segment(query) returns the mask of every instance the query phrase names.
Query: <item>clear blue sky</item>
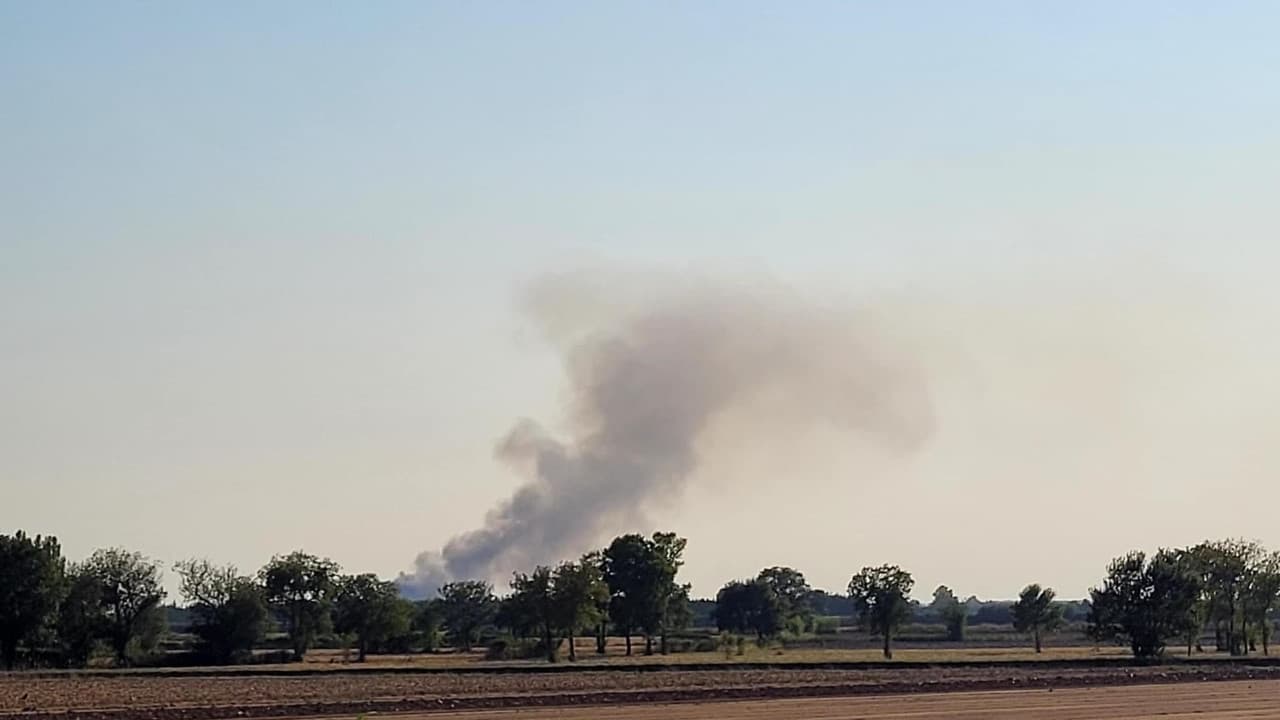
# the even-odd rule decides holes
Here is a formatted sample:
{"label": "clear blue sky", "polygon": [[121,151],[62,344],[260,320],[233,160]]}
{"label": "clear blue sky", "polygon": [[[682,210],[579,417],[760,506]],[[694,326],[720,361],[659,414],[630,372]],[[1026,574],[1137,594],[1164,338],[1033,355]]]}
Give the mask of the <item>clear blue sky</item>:
{"label": "clear blue sky", "polygon": [[[56,532],[74,556],[104,544],[124,543],[169,560],[197,553],[250,566],[299,544],[388,576],[475,522],[516,481],[489,458],[493,441],[517,415],[556,417],[560,390],[556,358],[521,324],[512,296],[539,272],[593,267],[761,271],[800,284],[871,293],[933,291],[1016,269],[1157,262],[1219,288],[1271,298],[1280,179],[1280,5],[1268,2],[673,2],[85,3],[0,0],[0,529]],[[708,551],[689,566],[706,593],[738,562]],[[1098,555],[1063,570],[1064,593],[1083,591]],[[1022,580],[972,568],[976,592],[995,594]],[[956,582],[918,553],[900,551],[926,568],[924,581]],[[816,562],[836,587],[847,559]]]}

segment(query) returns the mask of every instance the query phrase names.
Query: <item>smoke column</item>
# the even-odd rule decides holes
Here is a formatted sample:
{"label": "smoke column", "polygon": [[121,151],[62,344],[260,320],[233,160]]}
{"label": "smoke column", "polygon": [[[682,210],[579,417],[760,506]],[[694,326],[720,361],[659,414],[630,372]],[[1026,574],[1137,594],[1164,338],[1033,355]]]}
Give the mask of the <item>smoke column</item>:
{"label": "smoke column", "polygon": [[400,576],[401,589],[413,596],[433,595],[443,583],[457,579],[505,580],[513,570],[570,558],[644,522],[646,510],[677,500],[698,466],[698,439],[717,418],[745,406],[773,408],[789,419],[831,423],[897,451],[910,451],[929,436],[933,422],[927,387],[905,353],[869,319],[850,312],[816,306],[783,291],[724,287],[679,288],[620,304],[562,278],[539,284],[524,303],[534,322],[559,344],[569,384],[567,437],[557,438],[532,419],[520,419],[496,445],[496,457],[529,478],[513,495],[489,511],[481,528],[454,537],[439,551],[422,552],[412,573]]}

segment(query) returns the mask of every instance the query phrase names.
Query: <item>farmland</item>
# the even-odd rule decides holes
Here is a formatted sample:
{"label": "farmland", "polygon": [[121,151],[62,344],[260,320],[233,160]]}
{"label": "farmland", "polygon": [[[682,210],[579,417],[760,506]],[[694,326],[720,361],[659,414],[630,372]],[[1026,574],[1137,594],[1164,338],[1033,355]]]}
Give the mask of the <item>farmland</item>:
{"label": "farmland", "polygon": [[[1039,692],[1025,701],[1049,702],[1046,690],[1177,684],[1180,689],[1160,690],[1170,698],[1223,692],[1233,681],[1280,682],[1280,665],[1227,662],[1184,663],[1150,667],[1062,660],[1038,663],[922,662],[900,661],[895,668],[880,664],[774,665],[731,663],[670,667],[621,664],[554,668],[544,665],[480,665],[447,667],[369,665],[358,670],[336,664],[320,672],[321,663],[230,671],[224,670],[20,673],[0,676],[0,718],[28,720],[83,718],[97,720],[213,720],[232,717],[285,717],[397,712],[434,714],[459,710],[592,706],[591,717],[600,717],[601,708],[670,703],[747,702],[764,707],[783,699],[827,698],[813,708],[843,708],[847,698],[901,694],[945,695],[951,699],[912,700],[943,708],[950,702],[972,703],[968,692],[1035,688]],[[1056,708],[1074,707],[1066,694],[1051,696]],[[646,717],[619,709],[617,717]],[[696,712],[696,705],[681,706],[681,712]]]}
{"label": "farmland", "polygon": [[[654,720],[709,720],[721,718],[804,718],[812,720],[868,720],[909,717],[915,720],[937,720],[1035,717],[1044,720],[1142,720],[1147,718],[1188,717],[1216,720],[1275,717],[1280,681],[1215,683],[1209,686],[1146,686],[1087,690],[1069,689],[1052,692],[1036,690],[861,698],[836,698],[764,701],[748,703],[690,703],[652,706],[530,711],[520,714],[526,720]],[[507,712],[472,713],[444,715],[472,720],[494,720],[511,717]]]}

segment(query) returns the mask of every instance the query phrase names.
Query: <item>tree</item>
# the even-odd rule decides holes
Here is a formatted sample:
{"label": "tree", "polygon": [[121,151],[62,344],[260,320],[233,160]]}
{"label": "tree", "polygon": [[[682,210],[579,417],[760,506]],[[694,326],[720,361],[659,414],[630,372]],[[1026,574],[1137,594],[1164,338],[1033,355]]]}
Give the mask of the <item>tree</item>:
{"label": "tree", "polygon": [[531,574],[515,573],[511,583],[512,594],[504,603],[512,622],[526,632],[532,630],[538,633],[540,643],[548,662],[556,662],[556,645],[552,643],[555,632],[556,610],[552,570],[545,566],[537,566]]}
{"label": "tree", "polygon": [[162,573],[160,564],[137,552],[132,552],[119,548],[96,550],[79,569],[94,578],[98,584],[103,612],[103,630],[118,663],[128,664],[133,646],[140,652],[151,652],[159,639],[157,629],[164,620],[159,606],[165,595],[162,585]]}
{"label": "tree", "polygon": [[645,633],[647,655],[652,653],[652,635],[659,633],[665,637],[671,621],[676,615],[668,610],[676,608],[679,598],[687,595],[675,581],[687,540],[672,533],[654,533],[650,539],[634,533],[616,538],[604,552],[604,576],[611,593],[610,616],[626,638],[627,655],[632,653],[631,636],[636,629]]}
{"label": "tree", "polygon": [[783,626],[784,616],[780,600],[774,589],[764,580],[757,578],[748,582],[734,581],[727,584],[718,592],[713,614],[718,630],[739,633],[754,632],[760,642],[776,635]]}
{"label": "tree", "polygon": [[344,634],[353,634],[357,637],[358,661],[364,662],[371,647],[378,647],[392,638],[406,634],[410,627],[412,608],[402,599],[394,582],[380,580],[375,574],[352,575],[338,578],[334,599],[334,624],[337,631]]}
{"label": "tree", "polygon": [[932,595],[932,601],[929,608],[940,613],[942,609],[960,603],[959,599],[949,587],[944,585],[939,585],[934,591]]}
{"label": "tree", "polygon": [[663,631],[661,653],[668,654],[668,646],[667,637],[669,633],[684,630],[690,625],[693,619],[690,596],[691,584],[677,584],[673,583],[670,587],[664,609]]}
{"label": "tree", "polygon": [[493,623],[496,627],[506,629],[514,638],[523,639],[539,635],[541,623],[537,608],[531,604],[530,599],[527,595],[513,592],[499,599],[497,605]]}
{"label": "tree", "polygon": [[813,591],[802,573],[790,567],[773,567],[762,570],[756,578],[766,586],[776,599],[784,626],[798,626],[801,631],[812,623],[813,611],[811,603]]}
{"label": "tree", "polygon": [[1112,561],[1102,587],[1090,590],[1090,604],[1089,633],[1097,639],[1127,642],[1136,658],[1147,659],[1163,655],[1167,639],[1184,637],[1190,624],[1194,623],[1196,603],[1201,591],[1200,581],[1174,551],[1160,550],[1148,561],[1143,551],[1133,551]]}
{"label": "tree", "polygon": [[176,563],[175,570],[180,576],[180,591],[194,617],[193,632],[200,639],[201,649],[214,662],[225,663],[249,657],[255,644],[263,637],[268,615],[267,605],[263,589],[252,578],[240,575],[235,566],[217,566],[206,559],[191,559]]}
{"label": "tree", "polygon": [[1183,572],[1195,580],[1198,589],[1196,597],[1189,610],[1189,617],[1183,627],[1183,639],[1185,643],[1187,656],[1191,657],[1194,650],[1200,648],[1200,641],[1205,625],[1209,620],[1213,606],[1212,600],[1208,592],[1208,567],[1207,558],[1202,547],[1197,547],[1175,550],[1176,561]]}
{"label": "tree", "polygon": [[595,627],[596,653],[602,656],[607,653],[607,634],[612,598],[609,586],[605,577],[605,559],[603,551],[593,551],[584,555],[580,562],[593,566],[598,574],[603,592],[597,596],[597,606],[595,611],[596,621]]}
{"label": "tree", "polygon": [[1220,649],[1225,647],[1233,656],[1247,652],[1246,640],[1248,619],[1244,610],[1246,588],[1251,566],[1262,557],[1263,551],[1257,544],[1240,540],[1227,540],[1201,543],[1188,551],[1196,558],[1202,588],[1208,607],[1209,620],[1214,623]]}
{"label": "tree", "polygon": [[426,652],[435,652],[438,646],[438,637],[443,620],[443,613],[440,599],[435,599],[420,601],[414,604],[414,612],[411,624],[411,629],[421,640],[422,649]]}
{"label": "tree", "polygon": [[1246,582],[1244,601],[1245,615],[1259,630],[1264,655],[1269,655],[1269,644],[1272,630],[1270,615],[1280,602],[1280,552],[1276,552],[1259,559],[1251,569]]}
{"label": "tree", "polygon": [[13,536],[0,535],[0,660],[6,669],[13,669],[19,645],[32,640],[53,616],[63,591],[65,564],[58,541],[53,537],[30,537],[18,530]]}
{"label": "tree", "polygon": [[637,533],[616,537],[605,551],[603,557],[604,576],[611,593],[610,615],[618,630],[624,635],[627,655],[632,655],[632,633],[646,624],[647,616],[658,603],[652,597],[656,589],[652,587],[654,576],[651,551],[647,540]]}
{"label": "tree", "polygon": [[682,556],[688,541],[674,533],[654,532],[650,542],[653,553],[657,602],[656,613],[650,617],[654,621],[646,627],[646,654],[652,654],[651,638],[654,633],[661,633],[661,652],[666,655],[668,647],[668,633],[674,629],[679,629],[680,622],[687,622],[687,607],[689,587],[678,584],[675,579],[683,562]]}
{"label": "tree", "polygon": [[285,556],[275,556],[259,573],[268,603],[283,619],[295,659],[301,660],[314,641],[317,635],[328,630],[331,625],[331,606],[336,579],[340,570],[339,566],[331,560],[297,551]]}
{"label": "tree", "polygon": [[104,637],[106,620],[102,604],[102,588],[96,577],[86,571],[80,565],[70,565],[67,571],[67,592],[59,607],[56,626],[56,630],[62,662],[69,666],[77,667],[86,665],[93,654],[100,638]]}
{"label": "tree", "polygon": [[1059,628],[1063,622],[1063,612],[1061,606],[1054,603],[1055,591],[1050,588],[1042,589],[1037,583],[1026,586],[1021,592],[1018,601],[1009,609],[1015,630],[1019,632],[1031,634],[1034,640],[1035,651],[1038,655],[1042,650],[1042,634],[1052,632]]}
{"label": "tree", "polygon": [[946,625],[948,640],[959,641],[964,640],[968,619],[968,607],[960,601],[950,588],[944,585],[940,585],[935,589],[929,609],[940,620]]}
{"label": "tree", "polygon": [[497,609],[497,600],[493,594],[491,585],[485,582],[472,580],[449,583],[440,589],[440,607],[449,642],[456,648],[469,652],[479,636],[479,631],[492,623]]}
{"label": "tree", "polygon": [[576,635],[578,630],[597,626],[603,620],[609,596],[609,592],[597,557],[590,554],[575,562],[565,562],[556,568],[553,578],[553,604],[556,626],[564,632],[568,641],[570,661],[576,661]]}
{"label": "tree", "polygon": [[901,624],[910,617],[911,608],[908,597],[914,585],[911,575],[897,566],[883,565],[876,567],[866,567],[852,577],[848,587],[849,594],[861,623],[872,633],[883,636],[883,654],[886,659],[892,659],[891,638]]}
{"label": "tree", "polygon": [[942,609],[941,618],[947,630],[947,636],[948,640],[959,642],[965,640],[968,620],[968,609],[963,603],[957,603]]}

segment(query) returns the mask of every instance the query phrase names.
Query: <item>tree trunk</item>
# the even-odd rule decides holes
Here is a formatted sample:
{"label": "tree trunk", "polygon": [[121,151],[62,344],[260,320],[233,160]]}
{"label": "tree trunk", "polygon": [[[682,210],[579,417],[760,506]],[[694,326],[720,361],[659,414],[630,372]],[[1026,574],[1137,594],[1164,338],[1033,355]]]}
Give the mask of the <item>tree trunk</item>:
{"label": "tree trunk", "polygon": [[664,629],[660,639],[660,654],[664,656],[668,654],[668,641],[667,634],[665,628]]}
{"label": "tree trunk", "polygon": [[363,664],[366,660],[367,654],[367,643],[363,635],[358,642],[358,662]]}
{"label": "tree trunk", "polygon": [[1039,655],[1042,651],[1042,641],[1040,629],[1036,627],[1033,632],[1035,645],[1035,652]]}
{"label": "tree trunk", "polygon": [[128,649],[129,637],[126,631],[123,633],[117,629],[112,639],[112,643],[117,663],[120,667],[125,667],[129,666]]}
{"label": "tree trunk", "polygon": [[549,663],[556,663],[556,649],[552,641],[552,634],[550,625],[549,623],[544,625],[543,639],[546,649],[546,657]]}
{"label": "tree trunk", "polygon": [[632,646],[632,639],[630,630],[629,628],[625,630],[624,629],[626,650],[625,652],[626,656],[630,657],[633,653]]}
{"label": "tree trunk", "polygon": [[645,636],[645,656],[652,656],[653,652],[652,635],[646,632],[644,638]]}
{"label": "tree trunk", "polygon": [[607,648],[606,623],[602,621],[598,627],[596,639],[596,653],[599,655],[605,655]]}
{"label": "tree trunk", "polygon": [[1227,637],[1229,652],[1233,656],[1238,654],[1238,649],[1235,632],[1235,606],[1234,597],[1233,595],[1229,606],[1229,611],[1227,627]]}
{"label": "tree trunk", "polygon": [[568,632],[568,638],[567,636],[569,651],[569,658],[571,662],[576,662],[577,659],[576,650],[575,634],[572,628]]}
{"label": "tree trunk", "polygon": [[883,655],[885,659],[892,659],[891,642],[891,633],[886,629],[883,635]]}
{"label": "tree trunk", "polygon": [[0,644],[0,657],[3,661],[4,666],[7,671],[13,671],[16,661],[17,638],[5,638]]}

